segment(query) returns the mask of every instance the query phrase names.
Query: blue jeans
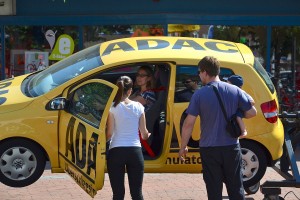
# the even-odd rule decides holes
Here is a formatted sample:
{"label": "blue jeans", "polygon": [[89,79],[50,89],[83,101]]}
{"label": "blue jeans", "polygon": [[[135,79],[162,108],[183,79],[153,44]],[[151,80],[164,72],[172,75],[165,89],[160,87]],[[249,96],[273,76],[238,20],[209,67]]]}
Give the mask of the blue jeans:
{"label": "blue jeans", "polygon": [[133,200],[143,200],[142,190],[142,186],[144,171],[144,160],[141,147],[116,147],[109,150],[107,161],[107,168],[111,186],[113,193],[113,200],[123,200],[125,195],[125,187],[124,185],[125,171],[127,171],[130,191],[131,196]]}

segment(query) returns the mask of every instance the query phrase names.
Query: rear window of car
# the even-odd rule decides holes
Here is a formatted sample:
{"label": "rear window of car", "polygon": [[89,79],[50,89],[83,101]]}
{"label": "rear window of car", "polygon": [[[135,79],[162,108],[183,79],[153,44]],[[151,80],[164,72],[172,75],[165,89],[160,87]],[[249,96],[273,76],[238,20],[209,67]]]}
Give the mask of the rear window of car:
{"label": "rear window of car", "polygon": [[[200,86],[202,85],[201,82],[200,78],[198,74],[198,66],[179,66],[177,67],[176,76],[176,89],[179,90],[184,88],[184,84],[183,83],[186,78],[189,77],[195,80],[198,80]],[[234,74],[232,70],[230,69],[221,67],[219,76],[220,80],[225,81],[227,80],[227,78]]]}
{"label": "rear window of car", "polygon": [[[174,102],[176,103],[185,102],[189,102],[192,95],[195,91],[195,90],[200,88],[202,87],[202,83],[198,74],[198,66],[177,66],[176,73],[176,82],[175,89]],[[219,76],[222,81],[226,81],[228,77],[229,77],[234,74],[232,70],[228,68],[225,68],[221,67]]]}
{"label": "rear window of car", "polygon": [[254,66],[253,66],[256,71],[263,80],[268,88],[272,94],[275,92],[275,88],[272,81],[270,77],[266,71],[257,59],[255,59],[254,64]]}

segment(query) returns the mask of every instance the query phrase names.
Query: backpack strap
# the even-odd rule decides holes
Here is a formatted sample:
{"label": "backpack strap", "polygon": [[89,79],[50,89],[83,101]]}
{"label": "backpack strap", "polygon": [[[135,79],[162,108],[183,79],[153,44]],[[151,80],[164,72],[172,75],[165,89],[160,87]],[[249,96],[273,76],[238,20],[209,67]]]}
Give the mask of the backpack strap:
{"label": "backpack strap", "polygon": [[225,118],[228,123],[229,121],[227,117],[227,114],[222,100],[218,91],[217,87],[213,85],[210,86],[212,86],[215,93],[218,99],[220,106],[221,106],[224,117]]}

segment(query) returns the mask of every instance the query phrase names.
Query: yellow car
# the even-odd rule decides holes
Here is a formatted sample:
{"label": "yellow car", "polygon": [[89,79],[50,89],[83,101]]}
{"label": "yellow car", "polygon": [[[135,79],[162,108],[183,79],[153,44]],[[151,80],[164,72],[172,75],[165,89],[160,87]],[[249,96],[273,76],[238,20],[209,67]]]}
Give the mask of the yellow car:
{"label": "yellow car", "polygon": [[[201,173],[201,160],[197,148],[200,137],[200,125],[196,122],[192,137],[189,142],[189,154],[185,161],[179,160],[178,155],[179,146],[181,141],[181,127],[189,101],[175,101],[177,94],[185,88],[183,82],[186,76],[193,76],[197,74],[197,65],[200,59],[208,55],[216,57],[222,65],[220,77],[225,78],[233,74],[242,75],[245,83],[243,87],[254,99],[258,114],[252,119],[244,120],[248,131],[247,137],[240,140],[243,156],[243,164],[244,184],[246,188],[258,183],[265,173],[267,166],[271,166],[281,157],[284,133],[282,124],[277,114],[278,108],[278,102],[275,89],[267,73],[247,46],[239,43],[198,38],[164,37],[139,37],[135,38],[126,38],[105,42],[83,50],[41,71],[0,81],[0,180],[3,184],[14,187],[22,187],[32,184],[42,175],[46,161],[50,161],[52,173],[67,172],[89,195],[93,196],[103,187],[106,159],[106,144],[105,131],[107,115],[117,90],[116,81],[121,75],[128,75],[134,80],[139,66],[144,65],[151,66],[155,72],[156,84],[155,92],[157,100],[146,115],[148,128],[152,135],[143,147],[145,162],[145,172]],[[95,102],[103,106],[95,107]]]}

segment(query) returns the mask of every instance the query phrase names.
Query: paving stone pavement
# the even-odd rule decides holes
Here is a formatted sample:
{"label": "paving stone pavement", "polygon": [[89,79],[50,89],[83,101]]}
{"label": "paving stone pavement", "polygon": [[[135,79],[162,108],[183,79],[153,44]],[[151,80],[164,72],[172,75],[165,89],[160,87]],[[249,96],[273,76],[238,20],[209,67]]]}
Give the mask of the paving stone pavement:
{"label": "paving stone pavement", "polygon": [[[61,173],[51,173],[48,166],[42,176],[38,181],[31,185],[23,188],[14,188],[8,187],[0,183],[0,200],[88,200],[92,198],[83,191],[67,174]],[[144,177],[143,190],[144,199],[147,200],[191,200],[189,199],[198,200],[208,199],[207,198],[205,186],[203,179],[202,174],[181,173],[146,173]],[[107,173],[105,176],[105,181],[103,189],[98,192],[94,199],[97,200],[107,200],[112,199],[112,193]],[[287,200],[295,200],[300,199],[300,188],[286,188],[282,187],[280,196],[285,198]],[[272,168],[268,168],[265,175],[261,181],[262,184],[267,180],[278,180],[276,181],[285,180]],[[265,197],[259,190],[256,194],[246,195],[246,200],[261,200]],[[126,186],[126,193],[125,200],[131,199],[130,197],[127,178],[125,182]],[[226,188],[224,185],[223,194],[223,199],[229,199],[226,192]],[[300,170],[300,159],[297,157],[297,165]]]}

